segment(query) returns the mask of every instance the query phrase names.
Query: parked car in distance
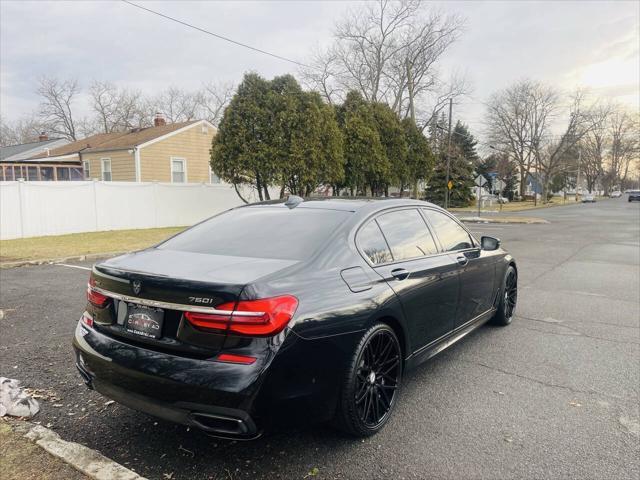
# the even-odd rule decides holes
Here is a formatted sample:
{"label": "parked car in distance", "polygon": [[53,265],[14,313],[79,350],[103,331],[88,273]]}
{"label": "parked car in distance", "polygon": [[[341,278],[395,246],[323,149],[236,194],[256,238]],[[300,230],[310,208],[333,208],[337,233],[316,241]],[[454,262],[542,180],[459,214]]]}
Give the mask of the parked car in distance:
{"label": "parked car in distance", "polygon": [[639,201],[640,201],[640,190],[630,190],[628,196],[628,202]]}
{"label": "parked car in distance", "polygon": [[589,193],[590,194],[585,194],[582,198],[582,203],[595,203],[596,201],[595,197],[594,195]]}
{"label": "parked car in distance", "polygon": [[417,366],[488,321],[504,326],[511,324],[517,299],[517,268],[514,258],[501,248],[499,239],[488,237],[477,239],[452,214],[430,203],[406,199],[367,200],[313,199],[290,197],[287,201],[269,202],[238,207],[219,214],[151,248],[106,260],[93,267],[87,291],[88,302],[74,334],[76,365],[87,386],[133,409],[200,429],[217,437],[253,439],[269,424],[293,420],[330,420],[352,436],[373,435],[385,425],[397,402],[405,371]]}
{"label": "parked car in distance", "polygon": [[609,195],[611,199],[612,198],[620,198],[622,196],[622,192],[620,191],[614,191]]}

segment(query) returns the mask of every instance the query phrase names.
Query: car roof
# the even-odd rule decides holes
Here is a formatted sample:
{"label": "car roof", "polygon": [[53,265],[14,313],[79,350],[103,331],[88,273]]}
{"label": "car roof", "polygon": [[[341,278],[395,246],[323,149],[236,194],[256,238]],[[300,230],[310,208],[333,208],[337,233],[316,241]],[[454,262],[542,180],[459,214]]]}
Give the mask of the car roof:
{"label": "car roof", "polygon": [[[347,198],[325,197],[306,198],[293,208],[300,209],[315,209],[334,210],[356,212],[371,212],[397,206],[414,206],[419,205],[440,208],[433,204],[428,202],[407,198],[369,198],[363,197]],[[260,207],[277,207],[288,208],[285,204],[286,199],[281,199],[277,200],[269,201],[251,204],[244,206],[249,208]]]}

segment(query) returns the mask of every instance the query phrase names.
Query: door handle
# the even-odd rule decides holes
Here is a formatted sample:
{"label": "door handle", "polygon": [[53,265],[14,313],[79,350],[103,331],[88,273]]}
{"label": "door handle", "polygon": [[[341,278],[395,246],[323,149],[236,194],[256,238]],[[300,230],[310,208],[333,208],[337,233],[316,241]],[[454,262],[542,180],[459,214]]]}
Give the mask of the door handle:
{"label": "door handle", "polygon": [[411,273],[407,270],[403,268],[398,268],[391,271],[391,275],[398,280],[403,280],[407,278],[410,274]]}
{"label": "door handle", "polygon": [[456,257],[456,259],[457,263],[461,266],[465,266],[467,265],[469,261],[467,257],[463,255]]}

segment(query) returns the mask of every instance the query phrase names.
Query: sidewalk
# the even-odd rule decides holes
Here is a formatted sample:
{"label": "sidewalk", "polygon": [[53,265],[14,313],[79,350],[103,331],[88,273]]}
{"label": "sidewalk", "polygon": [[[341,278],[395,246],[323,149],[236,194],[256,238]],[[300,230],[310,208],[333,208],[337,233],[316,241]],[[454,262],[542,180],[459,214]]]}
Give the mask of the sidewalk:
{"label": "sidewalk", "polygon": [[551,223],[545,219],[534,217],[517,216],[509,215],[502,215],[498,216],[494,214],[490,214],[485,216],[464,216],[460,214],[463,212],[455,212],[459,220],[466,223],[486,223],[509,224],[546,224]]}

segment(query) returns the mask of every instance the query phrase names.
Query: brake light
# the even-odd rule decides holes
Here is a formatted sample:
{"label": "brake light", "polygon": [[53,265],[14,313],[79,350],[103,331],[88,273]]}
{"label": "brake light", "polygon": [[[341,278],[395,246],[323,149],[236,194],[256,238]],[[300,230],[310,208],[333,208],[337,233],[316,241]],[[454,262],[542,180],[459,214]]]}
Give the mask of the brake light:
{"label": "brake light", "polygon": [[247,365],[253,364],[257,358],[249,356],[232,354],[228,354],[222,353],[224,354],[219,354],[216,358],[217,361],[228,363],[233,363]]}
{"label": "brake light", "polygon": [[240,301],[235,305],[230,302],[218,306],[215,313],[201,313],[185,312],[184,317],[195,327],[207,330],[227,330],[232,333],[250,336],[272,336],[282,331],[290,321],[298,306],[298,301],[296,297],[287,295],[263,299]]}
{"label": "brake light", "polygon": [[93,318],[88,312],[84,312],[82,317],[81,319],[83,324],[84,324],[89,327],[93,327]]}
{"label": "brake light", "polygon": [[95,281],[91,275],[89,282],[87,286],[87,300],[93,305],[99,308],[104,308],[107,304],[109,302],[110,298],[98,292],[94,289]]}

